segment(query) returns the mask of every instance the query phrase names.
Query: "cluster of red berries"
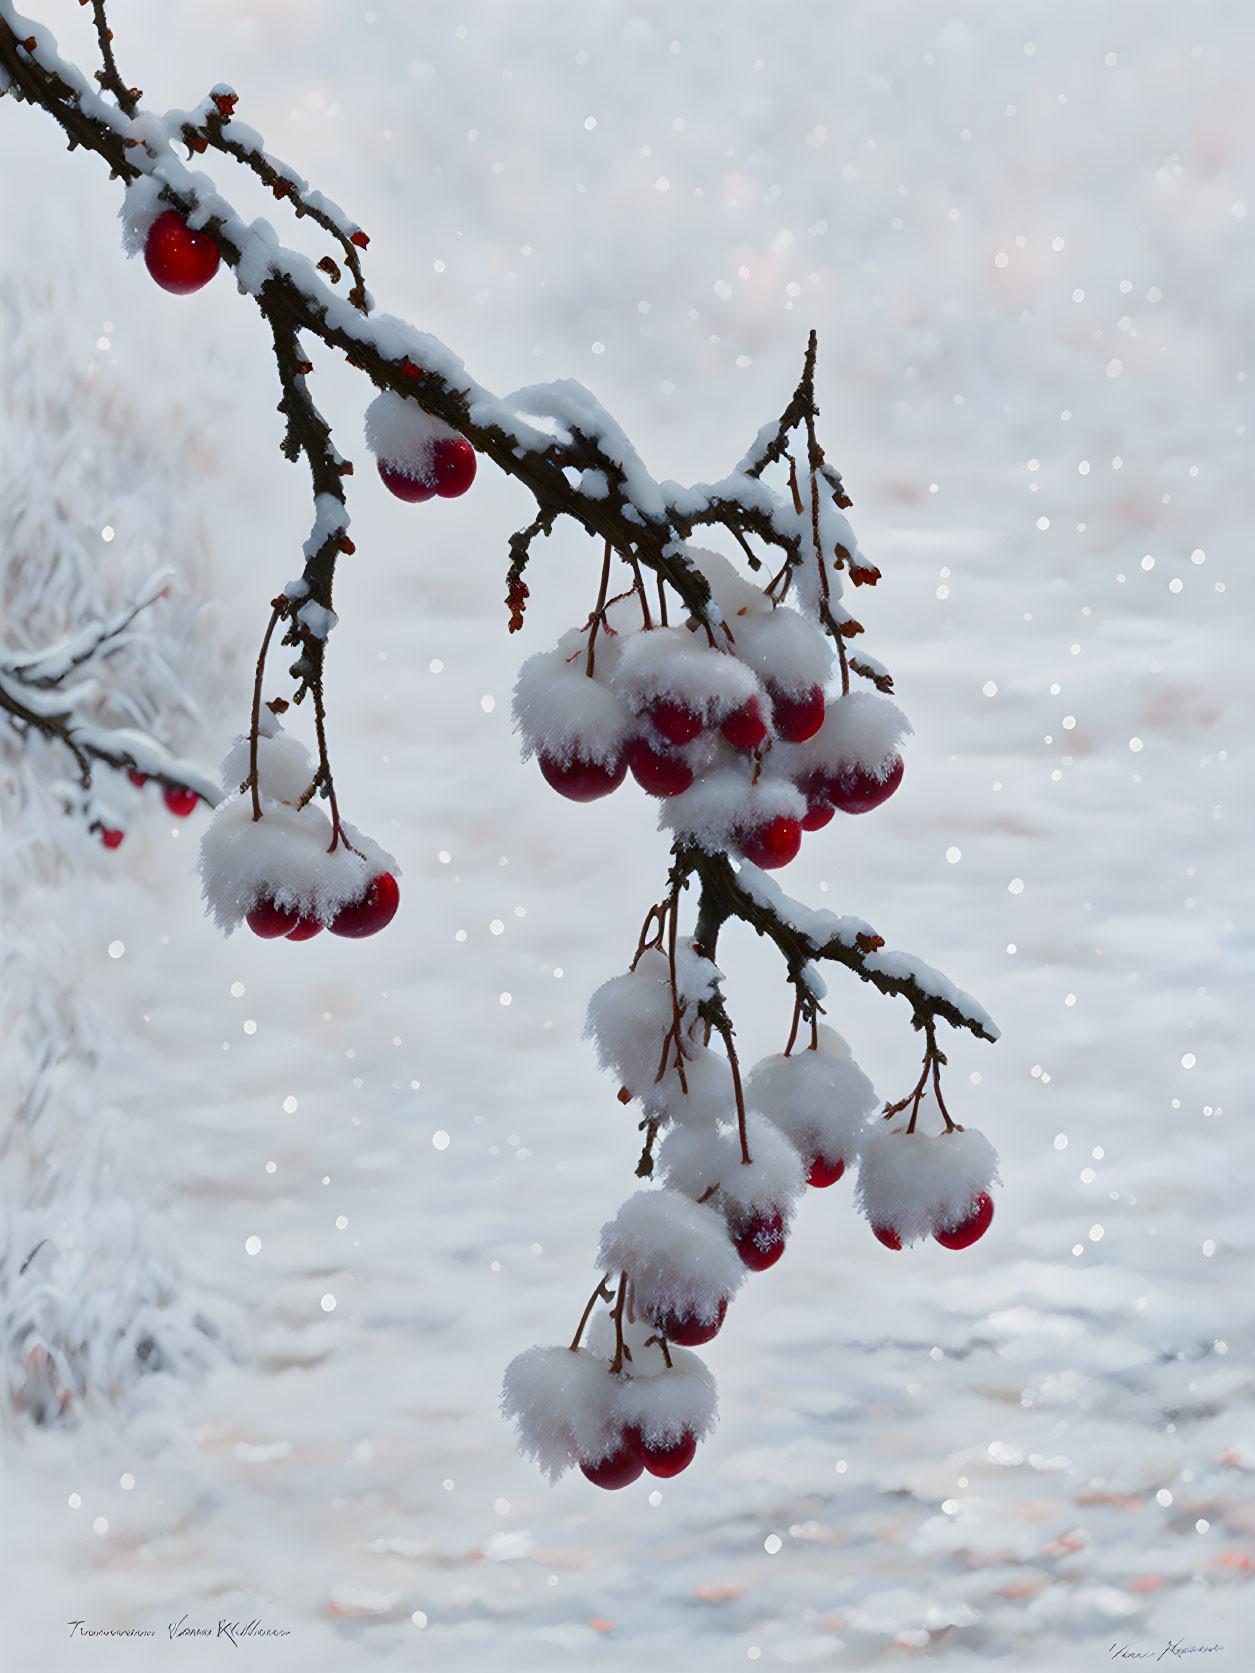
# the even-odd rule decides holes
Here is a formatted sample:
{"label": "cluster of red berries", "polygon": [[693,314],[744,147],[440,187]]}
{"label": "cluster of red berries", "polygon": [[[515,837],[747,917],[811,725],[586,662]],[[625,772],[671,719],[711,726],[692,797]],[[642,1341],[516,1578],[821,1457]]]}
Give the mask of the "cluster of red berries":
{"label": "cluster of red berries", "polygon": [[645,1470],[659,1478],[675,1477],[691,1463],[696,1453],[697,1438],[691,1430],[684,1430],[679,1439],[669,1445],[651,1446],[646,1443],[638,1425],[628,1425],[622,1432],[615,1450],[596,1464],[581,1463],[582,1473],[595,1485],[610,1490],[626,1487],[638,1479]]}
{"label": "cluster of red berries", "polygon": [[[202,799],[197,792],[185,786],[167,785],[162,788],[163,801],[169,812],[179,818],[188,817],[196,808]],[[102,826],[97,826],[100,842],[108,849],[113,850],[118,848],[124,840],[124,831]],[[148,783],[148,776],[134,769],[128,769],[127,776],[132,785],[139,789]]]}
{"label": "cluster of red berries", "polygon": [[[333,934],[346,938],[365,938],[380,932],[391,922],[399,906],[399,885],[390,872],[382,872],[373,877],[365,894],[358,900],[342,907],[325,927]],[[264,939],[286,938],[295,941],[305,941],[318,934],[324,926],[319,919],[279,905],[272,899],[263,899],[246,916],[246,922],[254,934]]]}
{"label": "cluster of red berries", "polygon": [[[566,764],[541,751],[538,765],[548,785],[570,800],[587,803],[608,795],[621,785],[629,771],[645,793],[664,800],[682,794],[695,783],[696,771],[679,750],[699,738],[708,726],[702,715],[674,697],[662,697],[642,711],[646,729],[626,742],[621,754],[611,762],[595,762],[576,756]],[[822,829],[838,811],[855,814],[872,810],[893,795],[903,776],[903,759],[896,755],[883,779],[854,763],[845,763],[832,772],[811,768],[796,782],[808,805],[801,819],[782,814],[735,833],[735,841],[746,858],[762,869],[777,869],[789,863],[800,851],[803,833]],[[752,697],[727,715],[713,728],[733,749],[748,757],[755,757],[772,741],[802,744],[822,728],[827,710],[823,687],[816,684],[798,698],[769,688],[772,712],[769,726],[757,697]]]}
{"label": "cluster of red berries", "polygon": [[[948,1249],[959,1250],[972,1246],[987,1231],[993,1219],[993,1202],[988,1192],[981,1191],[976,1197],[969,1213],[955,1226],[936,1229],[932,1235],[939,1244]],[[872,1230],[878,1241],[888,1248],[897,1251],[902,1249],[901,1237],[893,1227],[873,1225]]]}

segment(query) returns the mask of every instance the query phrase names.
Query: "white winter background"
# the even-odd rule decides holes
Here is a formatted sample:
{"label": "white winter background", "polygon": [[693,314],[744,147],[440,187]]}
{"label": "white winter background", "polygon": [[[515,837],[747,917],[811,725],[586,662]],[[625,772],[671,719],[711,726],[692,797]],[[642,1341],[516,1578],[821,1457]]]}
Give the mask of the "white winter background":
{"label": "white winter background", "polygon": [[[1101,1667],[1123,1649],[1232,1670],[1255,1657],[1255,1518],[1245,1066],[1250,990],[1249,384],[1253,39],[1242,3],[655,3],[114,0],[122,72],[161,110],[230,81],[243,119],[371,233],[366,277],[380,307],[439,335],[497,392],[553,376],[582,379],[616,413],[655,475],[693,481],[726,472],[794,388],[809,327],[819,329],[822,438],[850,488],[861,545],[885,576],[856,606],[915,726],[902,790],[880,811],[812,836],[781,882],[806,901],[860,914],[983,1000],[1003,1029],[997,1046],[950,1037],[950,1107],[1000,1148],[1004,1183],[991,1232],[969,1252],[884,1250],[852,1211],[848,1181],[807,1197],[780,1265],[749,1283],[710,1349],[723,1418],[684,1476],[608,1494],[571,1475],[553,1489],[517,1455],[496,1407],[503,1365],[529,1344],[567,1341],[592,1284],[597,1231],[631,1189],[639,1135],[580,1034],[590,990],[626,965],[667,864],[654,806],[630,785],[596,806],[561,802],[517,756],[508,701],[518,661],[588,615],[600,553],[568,532],[535,550],[525,632],[505,634],[506,537],[531,517],[527,496],[487,466],[465,500],[406,507],[383,493],[359,440],[366,383],[319,351],[314,388],[350,457],[354,556],[342,562],[328,688],[341,803],[403,866],[401,915],[369,942],[222,940],[201,913],[191,866],[203,813],[177,826],[147,792],[118,852],[69,836],[59,880],[7,905],[22,934],[54,942],[95,1053],[75,1060],[65,1144],[106,1146],[99,1191],[115,1194],[174,1275],[176,1309],[214,1322],[199,1375],[152,1374],[43,1426],[6,1414],[0,1642],[15,1669],[198,1667],[240,1653],[267,1670],[855,1667]],[[195,298],[165,296],[120,252],[117,187],[39,111],[0,103],[0,281],[22,294],[0,356],[5,379],[74,372],[134,411],[182,532],[163,557],[214,610],[213,636],[185,669],[205,717],[180,745],[212,769],[241,727],[268,599],[296,569],[310,518],[305,473],[283,461],[267,337],[225,272]],[[918,1066],[906,1009],[833,972],[829,1013],[886,1099],[904,1095]],[[773,954],[729,930],[720,955],[746,1056],[781,1049],[791,1008]],[[28,450],[31,472],[125,444],[94,402]],[[240,1645],[168,1640],[176,1622],[260,1621],[290,1636]],[[37,13],[90,70],[90,13],[50,0]],[[317,256],[326,248],[217,163],[226,191]],[[68,512],[117,529],[99,562],[119,561],[133,532],[105,494]],[[155,1640],[71,1639],[72,1620],[155,1630]],[[104,1295],[123,1282],[107,1240],[93,1245]],[[84,1236],[108,1202],[76,1204]]]}

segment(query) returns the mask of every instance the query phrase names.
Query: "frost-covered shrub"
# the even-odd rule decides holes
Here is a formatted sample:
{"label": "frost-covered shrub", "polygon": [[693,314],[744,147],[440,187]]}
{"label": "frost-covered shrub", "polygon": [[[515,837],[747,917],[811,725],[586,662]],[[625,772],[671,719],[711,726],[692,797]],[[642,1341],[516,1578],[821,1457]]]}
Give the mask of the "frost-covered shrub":
{"label": "frost-covered shrub", "polygon": [[[311,468],[314,513],[301,575],[276,594],[261,643],[248,738],[229,757],[230,795],[210,828],[201,869],[207,903],[224,929],[245,918],[259,936],[303,939],[323,927],[357,937],[383,925],[398,905],[390,859],[341,818],[327,744],[325,672],[337,562],[353,552],[345,480],[352,471],[310,396],[308,354],[327,346],[372,380],[366,432],[386,488],[410,503],[466,490],[482,455],[531,492],[537,514],[511,537],[505,596],[511,633],[524,627],[531,550],[565,516],[594,538],[601,571],[595,601],[556,646],[526,661],[515,692],[516,726],[548,785],[573,802],[597,801],[632,780],[660,803],[659,826],[674,836],[666,899],[650,908],[631,969],[594,995],[589,1031],[645,1136],[637,1176],[659,1171],[667,1183],[636,1194],[602,1232],[605,1272],[569,1349],[536,1350],[511,1366],[504,1401],[525,1446],[552,1475],[573,1462],[604,1488],[683,1468],[713,1411],[701,1373],[670,1353],[713,1337],[744,1274],[779,1259],[803,1179],[828,1184],[861,1147],[860,1200],[879,1234],[933,1235],[950,1248],[975,1240],[989,1223],[994,1159],[950,1120],[941,1097],[937,1020],[996,1039],[984,1010],[923,963],[885,948],[870,924],[800,907],[762,874],[785,866],[837,813],[866,814],[896,791],[906,731],[889,672],[864,651],[844,591],[879,582],[845,515],[851,503],[817,436],[815,332],[794,394],[724,478],[690,485],[653,477],[622,427],[589,389],[569,378],[496,396],[439,340],[375,309],[361,270],[367,234],[234,119],[238,95],[221,83],[193,110],[158,116],[118,74],[109,48],[96,82],[62,60],[43,26],[19,43],[3,15],[4,89],[49,111],[79,150],[97,154],[124,184],[124,244],[166,288],[191,294],[224,262],[271,331],[285,423],[283,453]],[[903,1130],[863,1134],[868,1092],[852,1061],[819,1045],[820,960],[844,964],[883,993],[904,998],[925,1041],[924,1063]],[[746,1093],[714,952],[724,922],[744,920],[780,952],[795,1004],[786,1060],[802,1025],[813,1035],[801,1069],[768,1062]],[[218,798],[171,776],[167,758],[109,751],[77,718],[69,727],[31,697],[41,682],[23,659],[8,659],[0,701],[27,729],[141,777],[154,769],[177,798]],[[285,247],[269,222],[243,220],[206,170],[189,166],[182,152],[242,160],[336,252],[315,259]],[[290,652],[291,697],[270,698],[271,715],[309,700],[318,758],[308,764],[261,719],[262,688],[274,634]],[[206,259],[193,285],[152,259],[160,226]],[[603,1358],[579,1344],[597,1301],[609,1303],[614,1349]],[[928,1138],[915,1128],[929,1077],[947,1132]],[[116,846],[108,807],[86,803],[89,820]],[[679,934],[684,892],[694,881],[691,945]]]}

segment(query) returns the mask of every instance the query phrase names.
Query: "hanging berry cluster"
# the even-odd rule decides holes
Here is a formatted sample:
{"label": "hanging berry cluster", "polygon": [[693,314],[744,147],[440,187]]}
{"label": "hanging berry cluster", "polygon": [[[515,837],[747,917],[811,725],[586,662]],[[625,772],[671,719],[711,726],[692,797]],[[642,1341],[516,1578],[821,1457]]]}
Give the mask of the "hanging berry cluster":
{"label": "hanging berry cluster", "polygon": [[[851,502],[816,438],[815,333],[793,398],[726,478],[687,487],[652,477],[615,419],[585,387],[569,379],[495,396],[438,340],[395,317],[376,316],[360,267],[368,236],[235,119],[236,93],[219,83],[194,110],[157,117],[118,73],[102,0],[91,0],[102,58],[98,89],[59,55],[50,33],[0,0],[0,91],[42,107],[124,182],[124,245],[172,295],[194,294],[225,261],[270,328],[285,418],[284,455],[309,465],[315,509],[301,573],[275,597],[259,654],[250,725],[223,763],[227,793],[203,842],[201,870],[208,907],[225,931],[243,922],[264,939],[373,935],[399,908],[396,861],[341,818],[328,751],[324,678],[336,564],[353,553],[344,480],[353,473],[310,395],[306,341],[341,355],[376,386],[365,430],[383,486],[407,503],[466,492],[482,455],[531,492],[537,514],[510,539],[505,601],[511,633],[524,627],[532,549],[566,515],[596,541],[601,583],[587,622],[523,665],[515,695],[516,725],[549,786],[576,803],[610,795],[630,776],[659,804],[659,824],[672,838],[668,894],[648,915],[631,967],[593,995],[588,1031],[644,1134],[638,1189],[601,1232],[598,1283],[569,1346],[529,1349],[509,1366],[502,1401],[524,1448],[553,1477],[574,1463],[603,1488],[684,1469],[715,1419],[714,1382],[691,1348],[714,1338],[741,1283],[780,1259],[803,1190],[832,1186],[858,1164],[856,1200],[880,1243],[895,1250],[928,1235],[950,1249],[972,1244],[990,1224],[997,1157],[984,1138],[952,1121],[941,1097],[938,1020],[994,1041],[998,1032],[980,1005],[919,959],[889,950],[867,922],[802,907],[768,875],[796,857],[804,834],[883,804],[900,784],[907,721],[893,702],[889,671],[851,645],[864,628],[842,603],[843,585],[874,586],[881,574],[862,554],[845,513]],[[885,995],[905,999],[926,1047],[914,1090],[873,1119],[877,1098],[840,1035],[823,1024],[823,961],[841,964]],[[721,926],[731,918],[747,923],[779,952],[795,1003],[787,1048],[742,1074],[715,956]],[[192,159],[213,150],[242,165],[337,246],[317,261],[283,246],[267,221],[244,222],[209,177],[178,157],[180,143]],[[262,700],[267,657],[277,629],[292,651],[292,696]],[[318,756],[285,733],[279,716],[309,698]],[[936,1135],[918,1126],[925,1096],[945,1123]],[[625,569],[625,590],[609,596],[615,562]]]}

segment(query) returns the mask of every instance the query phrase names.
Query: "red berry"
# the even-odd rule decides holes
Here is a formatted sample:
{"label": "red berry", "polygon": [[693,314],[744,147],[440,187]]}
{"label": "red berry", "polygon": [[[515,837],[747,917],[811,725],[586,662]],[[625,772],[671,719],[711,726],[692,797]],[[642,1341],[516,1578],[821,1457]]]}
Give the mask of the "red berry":
{"label": "red berry", "polygon": [[808,800],[807,810],[800,822],[802,830],[806,832],[814,832],[826,826],[834,816],[835,808],[830,802],[824,799]]}
{"label": "red berry", "polygon": [[123,831],[100,826],[99,831],[100,840],[107,849],[114,850],[125,840]]}
{"label": "red berry", "polygon": [[422,503],[436,496],[437,489],[435,485],[398,467],[379,459],[378,472],[383,483],[394,496],[409,503]]}
{"label": "red berry", "polygon": [[844,1174],[845,1164],[843,1159],[830,1163],[817,1153],[810,1161],[807,1182],[811,1186],[817,1188],[826,1188],[838,1182]]}
{"label": "red berry", "polygon": [[282,907],[271,900],[263,900],[246,915],[246,921],[252,932],[264,939],[273,939],[288,935],[299,922],[299,916],[294,909]]}
{"label": "red berry", "polygon": [[193,790],[180,786],[164,786],[163,791],[163,800],[168,810],[177,817],[187,817],[195,810],[200,801],[199,795]]}
{"label": "red berry", "polygon": [[149,229],[145,244],[145,262],[150,274],[160,287],[171,293],[181,295],[197,291],[212,279],[219,265],[220,253],[217,245],[207,233],[190,230],[184,216],[171,208],[157,216]]}
{"label": "red berry", "polygon": [[686,1347],[705,1345],[717,1335],[726,1317],[727,1301],[725,1297],[720,1300],[714,1320],[699,1320],[694,1314],[680,1314],[670,1311],[663,1313],[655,1321],[659,1333],[673,1344]]}
{"label": "red berry", "polygon": [[551,757],[542,754],[539,758],[541,772],[547,783],[560,794],[576,802],[589,802],[610,794],[624,781],[628,764],[622,759],[609,765],[574,758],[567,767],[562,767]]}
{"label": "red berry", "polygon": [[765,1271],[783,1255],[785,1244],[785,1231],[782,1213],[774,1211],[768,1214],[756,1214],[745,1224],[740,1236],[735,1238],[735,1246],[744,1264],[754,1271]]}
{"label": "red berry", "polygon": [[668,1446],[651,1447],[640,1441],[640,1449],[645,1469],[654,1476],[661,1478],[672,1478],[689,1466],[695,1456],[697,1445],[697,1437],[691,1430],[685,1430],[679,1440]]}
{"label": "red berry", "polygon": [[740,833],[738,840],[744,857],[752,863],[765,870],[777,869],[789,863],[801,850],[802,824],[794,817],[781,815],[754,829]]}
{"label": "red berry", "polygon": [[993,1201],[987,1192],[980,1192],[976,1198],[970,1214],[957,1225],[934,1233],[935,1240],[944,1247],[956,1250],[969,1247],[983,1235],[990,1225],[993,1215]]}
{"label": "red berry", "polygon": [[671,699],[664,699],[651,707],[649,715],[656,730],[672,745],[684,745],[696,738],[705,727],[702,716],[682,703]]}
{"label": "red berry", "polygon": [[342,908],[328,927],[333,934],[348,938],[364,938],[379,932],[391,922],[399,906],[399,887],[392,874],[385,872],[377,875],[372,879],[367,892],[363,898]]}
{"label": "red berry", "polygon": [[637,1480],[643,1472],[645,1464],[637,1431],[629,1429],[624,1432],[618,1448],[607,1457],[592,1465],[581,1463],[581,1470],[592,1483],[608,1490],[620,1489]]}
{"label": "red berry", "polygon": [[475,450],[471,443],[461,436],[437,438],[432,447],[431,458],[431,472],[435,481],[437,494],[446,498],[459,497],[469,489],[476,475],[477,461]]}
{"label": "red berry", "polygon": [[642,737],[629,742],[626,758],[634,778],[647,793],[660,798],[666,798],[682,793],[692,785],[694,778],[693,770],[684,759],[669,752],[656,750]]}
{"label": "red berry", "polygon": [[902,757],[895,757],[891,768],[883,780],[857,766],[847,766],[824,781],[826,793],[837,808],[844,812],[854,814],[869,811],[879,806],[893,794],[902,780],[904,767]]}
{"label": "red berry", "polygon": [[720,730],[725,739],[736,749],[747,752],[757,750],[767,738],[767,729],[757,698],[750,698],[747,702],[726,717],[721,724]]}
{"label": "red berry", "polygon": [[141,773],[134,769],[128,769],[127,776],[131,783],[137,788],[143,788],[148,780],[148,775]]}
{"label": "red berry", "polygon": [[900,1251],[902,1247],[900,1237],[893,1228],[873,1226],[872,1230],[875,1237],[887,1248]]}
{"label": "red berry", "polygon": [[318,919],[306,917],[299,917],[293,927],[286,933],[286,938],[298,942],[307,940],[320,933],[323,927]]}
{"label": "red berry", "polygon": [[821,729],[825,713],[825,701],[823,687],[817,684],[800,697],[787,697],[772,691],[774,728],[779,739],[790,742],[802,742],[814,736]]}

